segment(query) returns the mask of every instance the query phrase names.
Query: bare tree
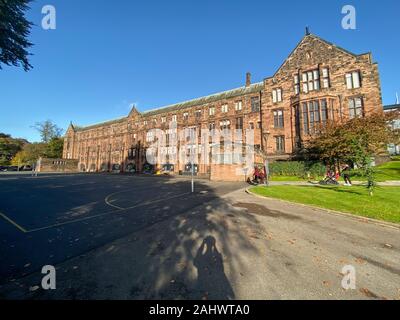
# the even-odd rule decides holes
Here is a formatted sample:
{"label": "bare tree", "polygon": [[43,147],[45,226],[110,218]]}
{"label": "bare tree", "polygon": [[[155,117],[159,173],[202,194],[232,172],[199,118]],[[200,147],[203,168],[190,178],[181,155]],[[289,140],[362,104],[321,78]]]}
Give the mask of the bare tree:
{"label": "bare tree", "polygon": [[46,143],[50,142],[51,139],[61,137],[63,133],[63,129],[59,127],[54,123],[50,120],[45,120],[45,121],[34,123],[36,124],[32,127],[35,128],[39,133],[41,137],[42,141],[42,142]]}

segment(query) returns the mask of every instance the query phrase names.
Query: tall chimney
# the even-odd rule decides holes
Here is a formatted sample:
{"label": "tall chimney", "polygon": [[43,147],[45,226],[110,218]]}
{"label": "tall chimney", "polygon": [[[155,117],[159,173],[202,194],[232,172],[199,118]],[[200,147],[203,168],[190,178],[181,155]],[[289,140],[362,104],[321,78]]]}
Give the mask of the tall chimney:
{"label": "tall chimney", "polygon": [[251,74],[252,73],[248,72],[246,74],[246,87],[249,87],[251,84]]}

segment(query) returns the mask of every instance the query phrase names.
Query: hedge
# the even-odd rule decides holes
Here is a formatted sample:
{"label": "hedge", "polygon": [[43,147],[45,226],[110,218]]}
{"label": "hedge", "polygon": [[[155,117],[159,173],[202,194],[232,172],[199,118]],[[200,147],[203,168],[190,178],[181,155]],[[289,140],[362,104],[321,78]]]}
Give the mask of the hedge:
{"label": "hedge", "polygon": [[326,167],[324,164],[317,162],[293,161],[277,161],[269,164],[270,176],[293,176],[300,177],[304,178],[309,176],[312,177],[318,177],[326,175]]}

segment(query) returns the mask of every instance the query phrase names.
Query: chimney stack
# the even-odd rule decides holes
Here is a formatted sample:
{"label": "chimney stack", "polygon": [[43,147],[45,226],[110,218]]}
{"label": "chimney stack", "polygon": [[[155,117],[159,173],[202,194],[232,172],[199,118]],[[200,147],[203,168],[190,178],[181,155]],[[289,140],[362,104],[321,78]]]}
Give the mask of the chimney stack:
{"label": "chimney stack", "polygon": [[249,87],[251,84],[251,74],[252,73],[248,72],[246,74],[246,87]]}

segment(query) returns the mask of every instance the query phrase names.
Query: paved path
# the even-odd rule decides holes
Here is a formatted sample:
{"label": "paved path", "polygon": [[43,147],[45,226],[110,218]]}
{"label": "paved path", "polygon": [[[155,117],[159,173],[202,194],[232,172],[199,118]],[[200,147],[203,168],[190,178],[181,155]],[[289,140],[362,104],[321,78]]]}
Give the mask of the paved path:
{"label": "paved path", "polygon": [[[174,298],[189,299],[400,299],[400,229],[381,226],[358,219],[330,214],[321,209],[315,209],[279,201],[258,198],[247,194],[241,189],[218,197],[146,228],[136,231],[125,237],[57,265],[57,291],[46,292],[34,287],[40,283],[40,275],[36,273],[1,287],[0,292],[5,297],[47,299],[158,299]],[[342,268],[347,265],[354,266],[356,273],[356,290],[346,290],[342,288]]]}

